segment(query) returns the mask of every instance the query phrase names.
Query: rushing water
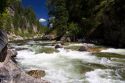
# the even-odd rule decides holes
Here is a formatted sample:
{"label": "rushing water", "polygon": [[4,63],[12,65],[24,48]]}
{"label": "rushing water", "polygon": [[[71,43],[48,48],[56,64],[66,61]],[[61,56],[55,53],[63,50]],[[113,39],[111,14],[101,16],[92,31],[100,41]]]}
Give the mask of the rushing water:
{"label": "rushing water", "polygon": [[[33,41],[29,41],[31,42],[26,42],[22,44],[16,45],[18,44],[12,44],[13,47],[21,50],[18,50],[17,60],[22,68],[25,70],[29,70],[38,69],[45,70],[46,74],[43,78],[51,82],[52,83],[125,83],[125,75],[124,68],[125,70],[124,64],[125,60],[124,58],[118,59],[120,58],[109,58],[111,59],[104,57],[98,57],[93,54],[89,52],[84,52],[74,51],[70,49],[63,49],[65,48],[58,49],[58,52],[48,53],[37,53],[36,49],[37,50],[42,48],[41,47],[55,48],[51,44],[51,42]],[[116,49],[110,48],[108,49],[100,51],[103,52],[108,52],[122,54],[124,57],[125,53],[125,50],[123,49]],[[69,45],[66,46],[80,46],[83,44],[71,44]],[[95,46],[91,44],[89,44],[92,46]]]}

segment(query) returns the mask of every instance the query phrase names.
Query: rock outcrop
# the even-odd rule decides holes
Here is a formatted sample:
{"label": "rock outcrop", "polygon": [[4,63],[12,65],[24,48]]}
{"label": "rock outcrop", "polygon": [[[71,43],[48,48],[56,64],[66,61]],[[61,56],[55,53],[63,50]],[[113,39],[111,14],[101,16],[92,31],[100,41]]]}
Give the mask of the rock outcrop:
{"label": "rock outcrop", "polygon": [[3,62],[5,60],[7,53],[7,46],[8,40],[7,33],[5,31],[1,30],[0,31],[0,62]]}
{"label": "rock outcrop", "polygon": [[47,81],[40,79],[36,79],[30,76],[23,71],[15,62],[14,56],[15,58],[17,54],[17,52],[13,50],[9,50],[7,46],[8,40],[7,36],[5,32],[0,30],[0,83],[48,83]]}
{"label": "rock outcrop", "polygon": [[31,76],[30,76],[23,71],[18,65],[11,60],[12,52],[9,50],[8,49],[7,55],[5,61],[0,63],[0,83],[49,83],[47,81],[40,79],[36,79]]}

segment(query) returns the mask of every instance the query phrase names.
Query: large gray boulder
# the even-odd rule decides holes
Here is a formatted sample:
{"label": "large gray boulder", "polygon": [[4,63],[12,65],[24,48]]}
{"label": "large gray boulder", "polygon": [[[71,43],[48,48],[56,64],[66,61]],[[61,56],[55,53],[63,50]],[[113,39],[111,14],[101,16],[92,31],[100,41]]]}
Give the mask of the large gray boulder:
{"label": "large gray boulder", "polygon": [[9,51],[8,49],[6,58],[4,62],[0,63],[0,83],[48,83],[48,82],[42,79],[36,79],[31,76],[30,76],[23,71],[18,65],[11,60],[11,55],[12,57],[11,53],[12,54],[10,50]]}
{"label": "large gray boulder", "polygon": [[5,31],[1,30],[0,31],[0,52],[1,52],[3,48],[7,45],[8,41],[7,33]]}
{"label": "large gray boulder", "polygon": [[9,48],[7,46],[8,42],[7,33],[1,30],[0,31],[0,83],[48,83],[47,81],[40,79],[36,79],[32,77],[27,74],[15,63],[13,59],[14,59],[15,56],[16,58],[17,52],[13,50],[12,51],[7,49]]}
{"label": "large gray boulder", "polygon": [[79,51],[88,51],[89,47],[88,44],[85,44],[79,48]]}
{"label": "large gray boulder", "polygon": [[5,31],[1,30],[0,31],[0,62],[3,62],[5,60],[7,53],[7,48],[8,40],[7,33]]}

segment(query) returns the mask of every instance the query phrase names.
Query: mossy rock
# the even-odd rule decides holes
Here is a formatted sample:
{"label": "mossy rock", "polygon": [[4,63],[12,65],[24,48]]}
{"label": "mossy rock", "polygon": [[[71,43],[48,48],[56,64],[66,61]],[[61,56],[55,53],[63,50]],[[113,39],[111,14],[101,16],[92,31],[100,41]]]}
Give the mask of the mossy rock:
{"label": "mossy rock", "polygon": [[88,51],[94,53],[99,52],[107,48],[97,47],[92,47],[94,48],[89,48]]}
{"label": "mossy rock", "polygon": [[59,52],[59,51],[53,48],[44,47],[40,48],[40,49],[35,52],[37,53],[48,53]]}
{"label": "mossy rock", "polygon": [[96,56],[99,57],[112,58],[124,58],[125,60],[125,55],[123,55],[112,53],[108,53],[104,52],[106,53],[92,53]]}
{"label": "mossy rock", "polygon": [[64,47],[65,49],[69,49],[73,50],[78,51],[81,46],[67,46],[69,47]]}
{"label": "mossy rock", "polygon": [[33,70],[26,72],[27,74],[35,78],[40,78],[45,76],[45,71],[41,70]]}

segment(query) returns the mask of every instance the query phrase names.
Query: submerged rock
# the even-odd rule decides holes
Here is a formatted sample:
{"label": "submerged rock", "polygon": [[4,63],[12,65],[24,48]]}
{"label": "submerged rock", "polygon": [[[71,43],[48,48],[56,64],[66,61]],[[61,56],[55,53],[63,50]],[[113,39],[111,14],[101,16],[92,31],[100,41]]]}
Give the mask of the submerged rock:
{"label": "submerged rock", "polygon": [[122,68],[115,71],[118,73],[124,80],[125,78],[125,68]]}
{"label": "submerged rock", "polygon": [[27,74],[35,78],[40,78],[45,76],[45,71],[41,70],[30,70],[32,71],[28,71]]}

